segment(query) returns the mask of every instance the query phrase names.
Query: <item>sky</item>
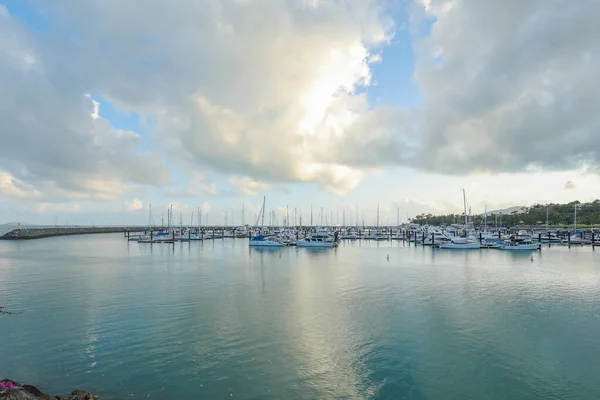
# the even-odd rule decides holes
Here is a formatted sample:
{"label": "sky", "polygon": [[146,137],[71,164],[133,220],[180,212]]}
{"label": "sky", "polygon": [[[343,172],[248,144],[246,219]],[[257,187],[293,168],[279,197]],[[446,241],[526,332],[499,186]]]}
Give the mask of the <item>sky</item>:
{"label": "sky", "polygon": [[551,202],[590,201],[600,197],[600,101],[597,70],[600,60],[600,32],[596,20],[600,7],[599,0],[205,0],[67,0],[52,2],[40,0],[0,0],[0,222],[43,224],[131,224],[160,223],[172,205],[176,220],[197,222],[200,209],[203,224],[254,224],[265,196],[267,217],[309,223],[312,207],[313,221],[334,223],[375,222],[379,207],[380,223],[396,223],[421,213],[461,213],[465,188],[472,212]]}

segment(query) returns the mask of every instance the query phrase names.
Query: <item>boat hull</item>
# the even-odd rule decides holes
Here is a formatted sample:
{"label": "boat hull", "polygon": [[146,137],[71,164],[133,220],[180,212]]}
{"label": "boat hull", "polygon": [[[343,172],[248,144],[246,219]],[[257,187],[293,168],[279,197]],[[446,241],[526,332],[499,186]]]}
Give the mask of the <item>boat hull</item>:
{"label": "boat hull", "polygon": [[478,243],[454,243],[450,242],[452,243],[446,243],[439,246],[440,249],[450,249],[459,250],[463,249],[465,250],[480,249],[481,245]]}
{"label": "boat hull", "polygon": [[296,247],[311,247],[330,248],[337,247],[338,244],[335,242],[324,242],[320,243],[312,242],[301,241],[297,241],[296,243]]}
{"label": "boat hull", "polygon": [[499,247],[499,249],[509,251],[535,251],[539,249],[539,245],[535,244],[534,245],[530,245],[512,246],[503,246]]}
{"label": "boat hull", "polygon": [[250,247],[285,247],[285,245],[286,244],[277,242],[271,241],[250,241],[249,244]]}

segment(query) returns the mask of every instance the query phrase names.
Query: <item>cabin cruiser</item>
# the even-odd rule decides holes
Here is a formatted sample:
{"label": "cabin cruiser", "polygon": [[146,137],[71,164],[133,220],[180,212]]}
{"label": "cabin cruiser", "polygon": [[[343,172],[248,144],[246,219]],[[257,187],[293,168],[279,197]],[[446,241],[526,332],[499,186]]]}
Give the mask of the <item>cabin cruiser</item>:
{"label": "cabin cruiser", "polygon": [[274,235],[260,234],[259,235],[252,237],[249,243],[249,247],[282,247],[287,246],[281,239]]}
{"label": "cabin cruiser", "polygon": [[352,230],[346,234],[341,236],[341,239],[346,240],[355,240],[359,239],[359,236],[357,232],[353,230]]}
{"label": "cabin cruiser", "polygon": [[337,234],[333,235],[326,230],[319,230],[313,234],[307,236],[302,240],[296,240],[296,247],[338,247]]}
{"label": "cabin cruiser", "polygon": [[451,241],[451,238],[440,231],[434,231],[434,232],[427,234],[426,234],[425,238],[424,245],[428,245],[439,246],[443,244],[447,243]]}
{"label": "cabin cruiser", "polygon": [[568,239],[564,239],[562,242],[566,244],[577,245],[591,244],[591,240],[583,238],[581,234],[576,233],[571,235]]}
{"label": "cabin cruiser", "polygon": [[469,237],[456,237],[452,238],[449,242],[442,244],[438,247],[441,249],[480,249],[481,245],[478,240],[471,236]]}
{"label": "cabin cruiser", "polygon": [[552,233],[548,232],[546,233],[542,233],[541,236],[541,242],[544,243],[562,243],[562,238],[558,237],[556,233]]}
{"label": "cabin cruiser", "polygon": [[487,232],[481,235],[481,247],[484,248],[499,248],[503,246],[505,242],[501,239],[500,235],[495,235]]}
{"label": "cabin cruiser", "polygon": [[537,250],[541,249],[541,244],[535,243],[530,239],[524,239],[520,240],[506,240],[503,245],[498,248],[504,250],[530,251]]}

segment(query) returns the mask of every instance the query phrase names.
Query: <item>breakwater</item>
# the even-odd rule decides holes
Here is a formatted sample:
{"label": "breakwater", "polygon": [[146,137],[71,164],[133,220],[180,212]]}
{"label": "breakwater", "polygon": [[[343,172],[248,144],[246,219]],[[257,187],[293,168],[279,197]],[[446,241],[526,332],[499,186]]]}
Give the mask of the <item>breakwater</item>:
{"label": "breakwater", "polygon": [[[120,233],[133,229],[124,227],[49,227],[45,228],[25,228],[15,229],[1,236],[0,235],[0,240],[24,240],[58,236],[107,233]],[[141,228],[133,228],[138,231]]]}

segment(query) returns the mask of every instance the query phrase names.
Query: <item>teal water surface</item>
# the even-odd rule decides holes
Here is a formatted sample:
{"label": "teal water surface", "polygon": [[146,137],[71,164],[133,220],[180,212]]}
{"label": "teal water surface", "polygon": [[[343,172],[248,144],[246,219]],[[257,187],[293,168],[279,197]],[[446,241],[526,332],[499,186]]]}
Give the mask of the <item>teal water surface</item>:
{"label": "teal water surface", "polygon": [[0,242],[0,303],[12,310],[24,310],[20,316],[0,316],[0,376],[31,383],[50,393],[66,393],[78,386],[114,398],[201,399],[600,399],[600,256],[590,248],[553,247],[540,253],[514,254],[495,250],[453,251],[404,246],[401,242],[359,242],[343,244],[337,249],[318,250],[289,248],[270,250],[249,249],[246,240],[232,239],[170,245],[148,245],[128,242],[119,234],[52,238],[22,242]]}

